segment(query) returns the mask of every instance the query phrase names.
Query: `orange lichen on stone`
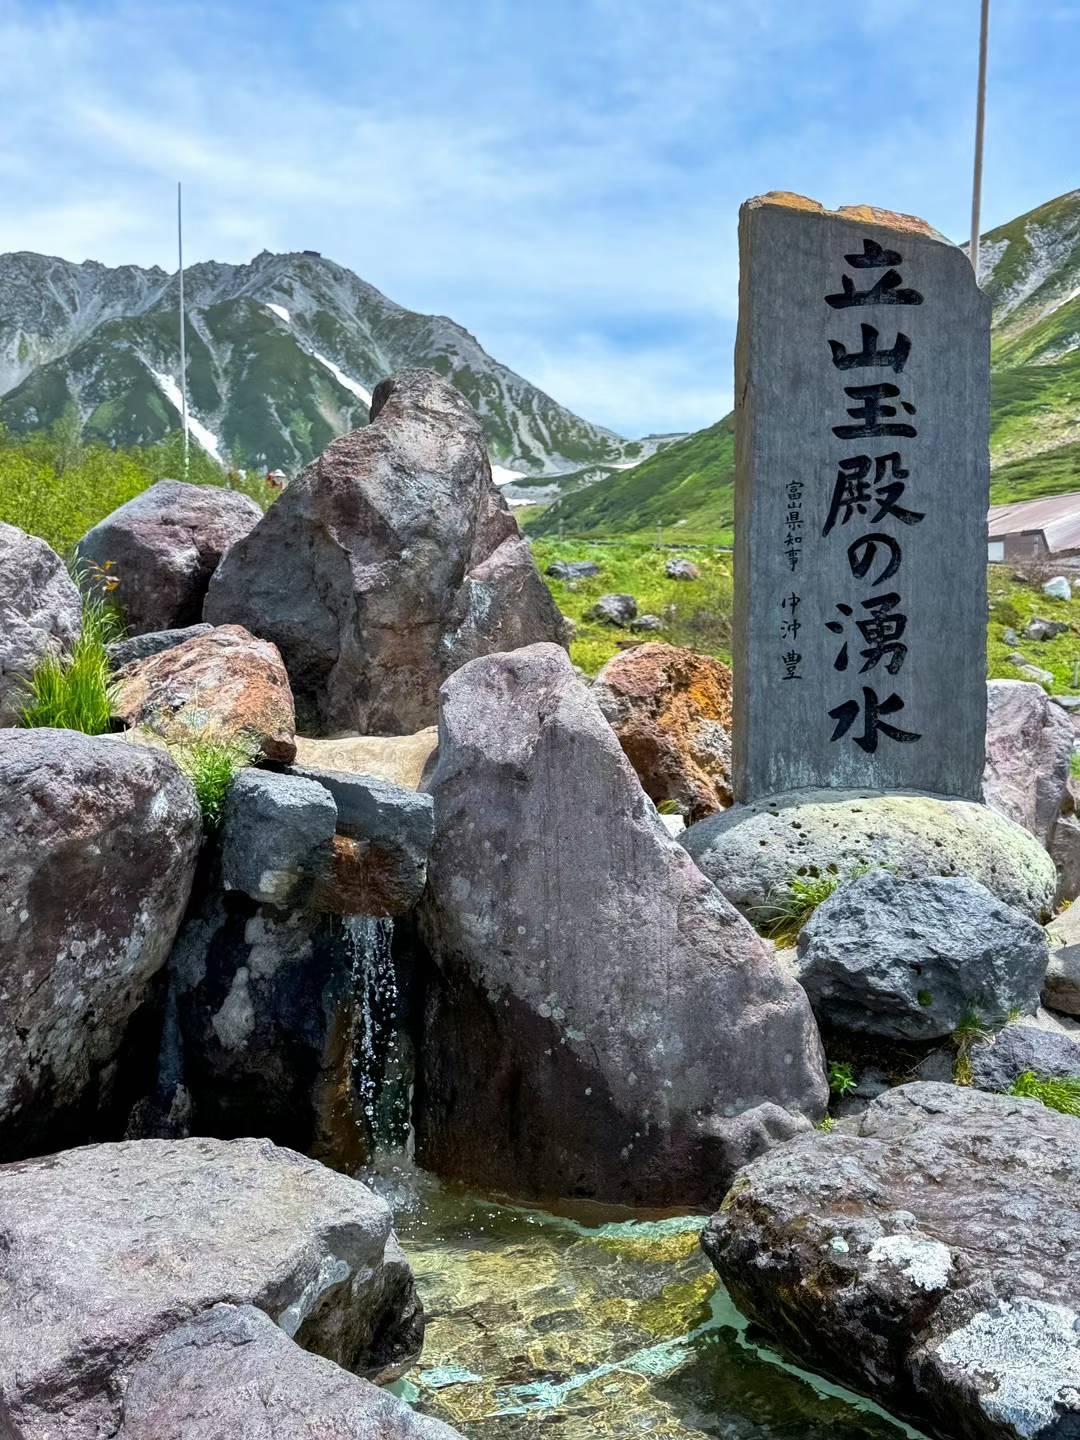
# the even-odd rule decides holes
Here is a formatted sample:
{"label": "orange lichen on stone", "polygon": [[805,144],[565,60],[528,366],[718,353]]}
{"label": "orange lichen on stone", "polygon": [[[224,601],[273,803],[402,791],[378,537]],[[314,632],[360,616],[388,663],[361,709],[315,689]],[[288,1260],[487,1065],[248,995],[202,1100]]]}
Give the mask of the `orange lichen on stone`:
{"label": "orange lichen on stone", "polygon": [[756,208],[765,205],[776,205],[794,209],[823,213],[828,213],[820,202],[793,192],[783,191],[770,191],[758,196],[752,197],[745,202],[747,207]]}
{"label": "orange lichen on stone", "polygon": [[830,210],[814,199],[786,191],[771,191],[747,200],[745,206],[752,209],[770,205],[819,214],[867,224],[872,224],[940,239],[946,238],[920,217],[868,204],[847,205]]}

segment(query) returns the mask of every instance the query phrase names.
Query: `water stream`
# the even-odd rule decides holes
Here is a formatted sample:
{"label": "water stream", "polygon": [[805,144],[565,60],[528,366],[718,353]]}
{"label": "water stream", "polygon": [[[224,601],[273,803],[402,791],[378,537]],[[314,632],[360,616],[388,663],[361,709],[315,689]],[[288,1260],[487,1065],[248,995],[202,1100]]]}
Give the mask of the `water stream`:
{"label": "water stream", "polygon": [[645,1435],[660,1440],[896,1440],[917,1435],[864,1400],[796,1369],[750,1336],[697,1245],[703,1216],[586,1225],[575,1219],[489,1202],[440,1186],[401,1157],[364,1175],[394,1206],[398,1233],[413,1266],[429,1319],[422,1364],[395,1388],[420,1410],[446,1420],[473,1440],[594,1440]]}

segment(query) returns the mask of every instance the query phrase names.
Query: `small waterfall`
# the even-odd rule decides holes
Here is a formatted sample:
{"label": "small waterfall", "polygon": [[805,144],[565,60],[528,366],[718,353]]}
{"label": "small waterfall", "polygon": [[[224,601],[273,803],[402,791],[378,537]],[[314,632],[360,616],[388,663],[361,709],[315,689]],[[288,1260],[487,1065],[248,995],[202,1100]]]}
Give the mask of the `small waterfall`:
{"label": "small waterfall", "polygon": [[350,916],[344,922],[344,936],[351,967],[353,993],[357,1004],[353,1060],[354,1084],[376,1148],[406,1149],[411,1129],[412,1046],[400,1024],[400,1002],[393,952],[394,920],[368,916]]}

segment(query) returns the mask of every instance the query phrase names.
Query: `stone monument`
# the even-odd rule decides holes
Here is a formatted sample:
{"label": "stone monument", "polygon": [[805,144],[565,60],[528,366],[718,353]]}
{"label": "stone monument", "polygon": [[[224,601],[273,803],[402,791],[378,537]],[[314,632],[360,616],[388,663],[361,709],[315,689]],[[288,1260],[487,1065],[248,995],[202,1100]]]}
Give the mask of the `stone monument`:
{"label": "stone monument", "polygon": [[796,875],[846,875],[881,863],[901,875],[968,873],[1009,902],[1039,915],[1051,901],[1055,883],[1054,865],[1033,836],[982,806],[986,708],[986,524],[988,480],[990,308],[964,253],[920,219],[864,205],[828,211],[815,201],[782,192],[748,200],[740,212],[740,306],[736,358],[736,446],[733,807],[690,828],[682,842],[726,897],[755,919]]}
{"label": "stone monument", "polygon": [[912,789],[981,801],[986,705],[986,543],[989,472],[989,301],[979,290],[966,255],[920,220],[862,206],[832,212],[796,196],[768,195],[746,202],[740,214],[740,305],[736,363],[736,481],[734,794],[741,802],[804,787]]}

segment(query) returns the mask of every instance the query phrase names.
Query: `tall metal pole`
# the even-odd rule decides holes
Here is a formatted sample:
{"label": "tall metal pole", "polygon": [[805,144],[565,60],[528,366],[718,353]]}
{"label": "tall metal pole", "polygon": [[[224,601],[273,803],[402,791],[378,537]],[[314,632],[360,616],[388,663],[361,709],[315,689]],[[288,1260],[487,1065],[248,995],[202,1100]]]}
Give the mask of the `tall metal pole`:
{"label": "tall metal pole", "polygon": [[177,226],[178,248],[179,302],[180,379],[182,406],[183,454],[184,480],[188,480],[189,470],[189,448],[185,325],[183,252],[182,245],[182,189],[181,182],[177,183]]}
{"label": "tall metal pole", "polygon": [[979,245],[985,109],[988,32],[989,0],[981,0],[980,34],[973,183],[970,251],[969,255],[977,280],[979,271]]}

